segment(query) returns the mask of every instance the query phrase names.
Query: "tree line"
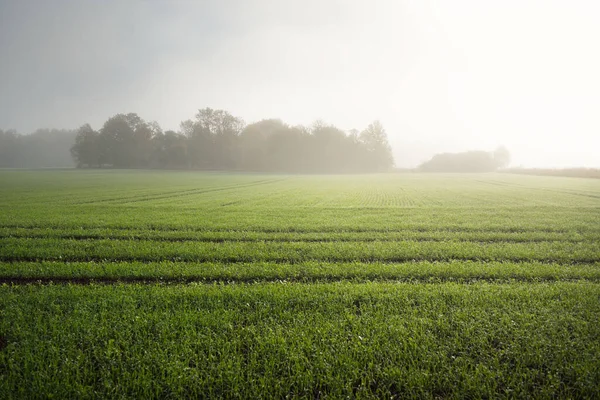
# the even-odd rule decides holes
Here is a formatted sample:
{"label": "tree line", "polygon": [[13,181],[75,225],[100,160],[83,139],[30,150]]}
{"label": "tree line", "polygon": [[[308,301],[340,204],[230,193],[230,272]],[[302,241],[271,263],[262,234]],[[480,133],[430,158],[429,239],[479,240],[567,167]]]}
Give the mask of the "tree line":
{"label": "tree line", "polygon": [[431,159],[421,164],[416,170],[420,172],[434,172],[465,173],[492,172],[509,165],[510,159],[510,152],[504,147],[498,147],[494,152],[478,151],[471,151],[456,153],[442,153],[434,155]]}
{"label": "tree line", "polygon": [[147,122],[134,113],[116,115],[108,119],[97,132],[88,123],[78,129],[71,153],[78,167],[85,168],[112,167],[117,168],[157,168],[252,171],[302,173],[342,173],[387,171],[393,167],[394,161],[385,130],[379,121],[373,122],[362,131],[353,130],[346,132],[334,126],[318,121],[310,126],[291,126],[278,119],[267,119],[247,125],[239,118],[224,110],[205,108],[199,110],[194,119],[182,121],[179,131],[162,131],[157,122]]}
{"label": "tree line", "polygon": [[38,129],[34,133],[27,135],[20,134],[14,130],[4,130],[0,129],[0,168],[40,168],[47,167],[64,168],[73,166],[73,161],[69,151],[74,141],[77,134],[77,130],[51,129]]}

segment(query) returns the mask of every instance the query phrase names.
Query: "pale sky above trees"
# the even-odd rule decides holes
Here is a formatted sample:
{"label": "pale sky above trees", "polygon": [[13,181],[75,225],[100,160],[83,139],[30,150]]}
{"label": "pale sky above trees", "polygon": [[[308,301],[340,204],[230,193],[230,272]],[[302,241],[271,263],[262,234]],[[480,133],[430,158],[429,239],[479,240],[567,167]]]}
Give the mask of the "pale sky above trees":
{"label": "pale sky above trees", "polygon": [[491,151],[503,144],[511,151],[513,165],[549,167],[576,166],[600,167],[600,116],[600,52],[596,51],[600,30],[600,2],[577,0],[510,0],[499,2],[471,0],[370,1],[314,0],[295,1],[265,0],[182,1],[0,0],[0,128],[29,132],[39,128],[77,128],[88,121],[97,130],[107,118],[118,113],[136,112],[145,119],[158,121],[164,130],[179,129],[179,123],[204,107],[227,109],[249,123],[265,118],[279,118],[291,124],[309,125],[318,118],[346,130],[361,129],[377,118],[386,128],[397,166],[414,166],[440,152],[475,150]]}

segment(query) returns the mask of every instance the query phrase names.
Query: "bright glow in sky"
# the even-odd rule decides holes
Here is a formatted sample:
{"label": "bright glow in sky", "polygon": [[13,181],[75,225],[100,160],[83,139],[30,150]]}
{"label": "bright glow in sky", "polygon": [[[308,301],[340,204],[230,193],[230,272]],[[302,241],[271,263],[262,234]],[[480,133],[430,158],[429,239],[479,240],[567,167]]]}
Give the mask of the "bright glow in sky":
{"label": "bright glow in sky", "polygon": [[180,121],[193,117],[199,107],[224,108],[249,123],[264,118],[280,118],[291,124],[308,124],[320,118],[343,129],[362,129],[378,118],[387,130],[398,167],[412,167],[439,152],[507,147],[513,155],[512,165],[548,167],[582,166],[600,167],[600,55],[600,3],[590,0],[516,0],[494,1],[468,0],[371,1],[317,0],[292,1],[274,0],[170,1],[0,0],[0,128],[29,132],[40,127],[74,128],[88,122],[98,129],[107,118],[119,112],[136,112],[144,119],[158,121],[164,129],[178,129]]}

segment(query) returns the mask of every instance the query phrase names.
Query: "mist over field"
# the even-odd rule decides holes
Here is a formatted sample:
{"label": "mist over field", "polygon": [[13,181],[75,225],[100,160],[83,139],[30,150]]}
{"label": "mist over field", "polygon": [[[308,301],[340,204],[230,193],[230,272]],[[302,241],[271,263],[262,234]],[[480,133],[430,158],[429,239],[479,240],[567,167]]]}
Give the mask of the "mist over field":
{"label": "mist over field", "polygon": [[439,153],[469,151],[493,151],[502,145],[511,151],[511,166],[538,167],[600,167],[596,149],[600,147],[600,120],[596,117],[600,104],[600,54],[593,50],[600,35],[600,6],[593,2],[529,1],[483,2],[473,1],[322,1],[284,2],[263,0],[251,1],[162,2],[158,1],[0,1],[0,101],[0,129],[29,133],[39,128],[76,129],[88,122],[97,131],[110,116],[133,111],[149,121],[157,121],[164,131],[180,131],[180,123],[205,107],[227,110],[249,123],[276,117],[291,126],[309,126],[319,118],[345,132],[362,129],[378,119],[386,129],[396,167],[415,167]]}
{"label": "mist over field", "polygon": [[36,398],[41,393],[53,398],[363,398],[600,398],[600,337],[600,180],[495,174],[421,174],[305,175],[106,169],[0,170],[0,367],[0,398]]}
{"label": "mist over field", "polygon": [[353,399],[452,399],[505,398],[600,399],[600,51],[600,3],[581,0],[452,0],[201,0],[0,0],[0,399],[196,398]]}

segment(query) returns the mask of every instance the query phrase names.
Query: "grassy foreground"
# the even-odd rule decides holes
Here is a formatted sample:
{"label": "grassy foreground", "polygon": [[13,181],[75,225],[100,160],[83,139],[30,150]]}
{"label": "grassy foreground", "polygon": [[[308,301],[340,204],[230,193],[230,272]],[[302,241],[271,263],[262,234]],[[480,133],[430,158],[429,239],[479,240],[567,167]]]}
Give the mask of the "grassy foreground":
{"label": "grassy foreground", "polygon": [[449,175],[292,176],[151,171],[64,171],[0,171],[0,398],[297,398],[478,398],[482,397],[595,398],[600,396],[600,180],[490,174]]}
{"label": "grassy foreground", "polygon": [[10,333],[9,344],[0,354],[3,371],[0,393],[32,398],[44,393],[63,398],[132,396],[169,398],[222,397],[358,397],[483,397],[487,396],[584,398],[600,396],[600,341],[600,286],[588,283],[518,284],[336,284],[284,284],[163,286],[131,285],[105,286],[25,286],[0,288],[3,315],[1,329]]}

